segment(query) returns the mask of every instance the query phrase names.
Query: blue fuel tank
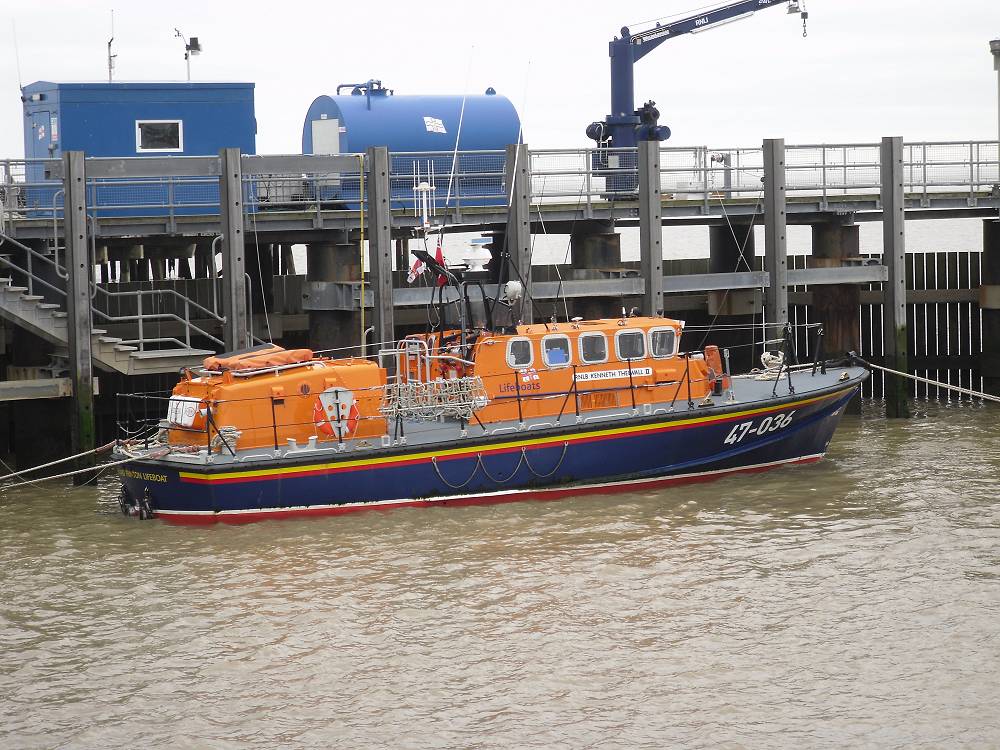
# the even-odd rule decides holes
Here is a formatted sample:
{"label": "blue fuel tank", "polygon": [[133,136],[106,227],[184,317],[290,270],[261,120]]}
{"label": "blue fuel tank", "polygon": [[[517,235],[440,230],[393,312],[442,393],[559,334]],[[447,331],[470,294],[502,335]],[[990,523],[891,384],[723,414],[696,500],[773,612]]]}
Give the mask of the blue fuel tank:
{"label": "blue fuel tank", "polygon": [[[503,187],[504,151],[507,145],[521,143],[520,119],[511,101],[490,88],[482,95],[397,95],[374,79],[364,83],[339,85],[335,96],[324,95],[316,98],[308,109],[303,127],[302,150],[305,154],[363,153],[370,147],[387,146],[391,160],[393,207],[411,207],[414,201],[413,186],[416,182],[427,182],[434,187],[434,202],[438,207],[462,205],[491,205],[505,202]],[[351,199],[354,186],[345,180],[337,195],[324,194],[323,200]],[[494,152],[485,154],[463,154],[458,159],[456,178],[449,183],[448,178],[456,145],[459,152]]]}
{"label": "blue fuel tank", "polygon": [[[377,81],[371,80],[362,84],[343,84],[337,87],[337,96],[321,95],[314,100],[306,115],[302,138],[302,153],[362,153],[369,147],[386,146],[392,153],[454,151],[458,139],[458,151],[503,150],[507,145],[520,142],[520,119],[511,101],[490,89],[483,95],[396,95]],[[340,95],[344,89],[351,89],[348,95]]]}

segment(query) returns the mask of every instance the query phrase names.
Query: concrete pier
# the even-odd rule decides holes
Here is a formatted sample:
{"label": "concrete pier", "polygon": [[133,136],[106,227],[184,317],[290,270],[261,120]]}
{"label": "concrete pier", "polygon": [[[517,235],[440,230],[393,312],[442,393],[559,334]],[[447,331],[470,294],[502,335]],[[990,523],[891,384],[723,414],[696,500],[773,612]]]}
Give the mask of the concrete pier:
{"label": "concrete pier", "polygon": [[[931,168],[952,153],[970,153],[968,166],[954,175],[995,174],[973,155],[994,153],[974,142],[959,150],[932,143],[909,149],[904,181],[900,139],[883,143],[882,188],[873,187],[871,147],[789,146],[777,138],[741,158],[731,154],[723,175],[705,172],[695,181],[677,177],[684,150],[640,147],[635,193],[609,197],[610,187],[627,167],[600,160],[594,152],[507,149],[506,172],[460,175],[461,209],[432,216],[445,232],[493,233],[496,276],[525,281],[542,317],[615,317],[624,303],[699,324],[759,324],[765,285],[769,323],[789,318],[788,283],[810,290],[793,298],[796,305],[810,305],[808,320],[824,323],[827,356],[860,348],[876,362],[906,370],[907,354],[914,367],[978,389],[981,372],[990,391],[1000,390],[1000,191],[956,176],[946,192]],[[43,218],[29,186],[0,185],[24,202],[24,211],[4,214],[7,291],[0,365],[9,379],[62,380],[71,368],[82,382],[73,401],[51,388],[36,412],[48,420],[56,402],[83,446],[111,439],[112,398],[88,396],[86,362],[99,369],[104,392],[160,388],[183,366],[197,366],[205,352],[245,347],[251,323],[257,339],[267,336],[260,314],[267,305],[276,344],[321,350],[359,345],[363,326],[379,328],[369,340],[391,338],[387,321],[422,327],[429,287],[402,283],[396,270],[408,265],[406,241],[420,235],[422,219],[408,205],[406,174],[384,150],[366,157],[367,213],[361,213],[356,191],[360,178],[358,156],[247,156],[226,149],[217,156],[86,159],[90,216],[72,225],[78,203],[61,161],[46,165],[45,181],[69,183],[66,218]],[[978,252],[905,254],[905,219],[985,218],[981,278]],[[180,184],[199,179],[220,190],[220,206],[163,205],[157,198],[118,215],[100,181]],[[711,257],[663,261],[662,225],[708,227]],[[858,262],[858,223],[885,216],[885,265]],[[571,260],[556,258],[561,268],[530,268],[532,232],[540,233],[543,229],[570,244]],[[710,342],[731,346],[734,368],[753,367],[749,334],[734,327],[684,341],[691,348]],[[811,226],[814,252],[808,267],[788,268],[786,230],[788,223]],[[29,462],[41,448],[29,439],[31,406],[18,406],[12,430],[21,462]],[[66,303],[88,286],[95,271],[100,291],[89,302],[100,316],[92,324],[106,333],[86,336],[83,297],[71,311]],[[639,230],[641,261],[622,261],[620,231]],[[762,223],[766,240],[765,276],[757,269],[751,225]],[[890,409],[900,413],[912,388],[888,377]],[[922,341],[906,339],[907,314],[927,333]],[[362,314],[361,228],[369,273]],[[295,268],[292,245],[307,245],[308,267]],[[706,151],[694,147],[688,155],[696,171],[706,164]],[[881,378],[874,378],[865,393],[882,397]],[[87,439],[87,411],[96,416],[95,436]],[[758,200],[763,165],[765,218]],[[867,288],[884,283],[885,299]],[[914,268],[909,301],[905,275]]]}
{"label": "concrete pier", "polygon": [[392,254],[392,217],[390,207],[389,157],[386,147],[369,148],[366,157],[367,186],[368,190],[367,213],[369,231],[368,244],[369,248],[368,265],[373,301],[373,319],[365,324],[374,327],[372,341],[377,344],[386,344],[395,340],[393,293]]}
{"label": "concrete pier", "polygon": [[[783,139],[766,139],[763,144],[764,175],[765,241],[765,268],[770,278],[770,284],[766,292],[766,319],[769,324],[783,324],[788,322],[786,181],[785,168],[785,145]],[[767,338],[774,338],[778,328],[769,328]]]}
{"label": "concrete pier", "polygon": [[[888,268],[888,279],[883,286],[883,343],[885,355],[885,366],[903,372],[908,372],[908,341],[906,307],[904,166],[903,155],[903,139],[899,137],[887,137],[882,139],[880,148],[881,198],[883,213],[883,264]],[[886,413],[889,418],[909,418],[907,382],[904,378],[887,375],[885,389]]]}
{"label": "concrete pier", "polygon": [[638,148],[640,263],[641,272],[645,282],[645,291],[642,304],[642,314],[649,316],[662,315],[664,306],[663,277],[662,198],[660,179],[660,143],[656,141],[641,141]]}
{"label": "concrete pier", "polygon": [[527,144],[508,146],[506,150],[506,170],[505,183],[509,198],[509,204],[506,230],[508,257],[513,267],[509,279],[519,279],[525,286],[525,295],[521,311],[521,323],[533,323],[534,315],[531,293],[531,183],[529,155]]}
{"label": "concrete pier", "polygon": [[[91,285],[93,268],[88,242],[85,161],[83,152],[66,152],[63,157],[65,199],[64,228],[66,247],[65,259],[67,276],[67,322],[70,377],[73,385],[72,416],[70,420],[71,442],[73,454],[93,450],[96,446],[94,407],[94,380],[92,346]],[[76,469],[95,465],[94,456],[90,455],[78,460]],[[73,479],[76,485],[88,480],[88,475],[79,475]]]}
{"label": "concrete pier", "polygon": [[232,351],[247,347],[247,319],[248,315],[245,276],[246,271],[244,237],[244,215],[241,157],[239,149],[227,148],[220,151],[220,204],[222,231],[222,249],[223,307],[226,316],[225,333],[226,346]]}

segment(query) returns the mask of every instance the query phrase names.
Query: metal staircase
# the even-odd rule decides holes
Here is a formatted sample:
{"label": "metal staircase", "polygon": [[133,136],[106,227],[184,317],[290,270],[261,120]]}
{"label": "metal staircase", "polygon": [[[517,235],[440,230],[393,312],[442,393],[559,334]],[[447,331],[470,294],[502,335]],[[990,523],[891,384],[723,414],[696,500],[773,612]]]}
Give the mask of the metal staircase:
{"label": "metal staircase", "polygon": [[[106,370],[131,375],[177,372],[180,368],[200,365],[203,359],[215,351],[191,347],[191,335],[207,339],[223,348],[222,340],[191,321],[192,310],[213,324],[223,325],[225,319],[171,289],[157,289],[111,292],[94,284],[91,288],[93,320],[98,323],[125,326],[136,333],[135,338],[110,337],[106,329],[92,328],[92,351],[95,364]],[[50,265],[57,279],[65,277],[56,260],[4,237],[0,244],[10,243],[24,252],[22,265],[17,264],[10,255],[0,255],[0,271],[11,275],[5,278],[0,275],[0,316],[55,345],[57,354],[64,353],[68,344],[68,318],[65,305],[49,301],[36,291],[47,290],[49,299],[66,299],[66,290],[45,279],[35,271],[39,263]],[[144,336],[150,323],[169,321],[180,325],[184,339]],[[168,297],[183,314],[159,311],[143,314],[143,299]],[[116,315],[109,313],[113,302],[134,304],[135,314]],[[27,286],[16,285],[13,279],[24,276]],[[99,300],[105,304],[93,304]]]}

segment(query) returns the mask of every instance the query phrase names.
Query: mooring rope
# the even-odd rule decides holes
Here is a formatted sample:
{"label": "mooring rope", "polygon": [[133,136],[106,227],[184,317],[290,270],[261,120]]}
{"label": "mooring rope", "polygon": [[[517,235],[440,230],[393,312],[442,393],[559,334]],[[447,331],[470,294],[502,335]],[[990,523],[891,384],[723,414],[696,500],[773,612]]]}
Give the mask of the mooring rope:
{"label": "mooring rope", "polygon": [[[91,450],[65,457],[48,463],[17,471],[8,474],[0,477],[0,483],[5,482],[14,477],[23,477],[23,475],[32,472],[89,455],[101,453],[114,447],[117,441],[112,442]],[[34,481],[42,481],[40,480],[31,480]]]}
{"label": "mooring rope", "polygon": [[[102,473],[107,469],[139,460],[141,459],[137,457],[130,457],[125,459],[55,475],[51,475],[34,479],[24,479],[18,482],[6,485],[1,489],[7,489],[21,487],[26,485],[39,483],[56,479],[65,478],[87,473]],[[169,453],[171,449],[166,449],[154,455],[152,453],[142,458],[146,459],[154,459],[161,458]]]}
{"label": "mooring rope", "polygon": [[855,356],[854,359],[858,362],[869,368],[875,369],[898,376],[910,379],[914,381],[923,383],[989,401],[1000,403],[1000,398],[989,394],[960,387],[926,378],[878,365],[873,364]]}

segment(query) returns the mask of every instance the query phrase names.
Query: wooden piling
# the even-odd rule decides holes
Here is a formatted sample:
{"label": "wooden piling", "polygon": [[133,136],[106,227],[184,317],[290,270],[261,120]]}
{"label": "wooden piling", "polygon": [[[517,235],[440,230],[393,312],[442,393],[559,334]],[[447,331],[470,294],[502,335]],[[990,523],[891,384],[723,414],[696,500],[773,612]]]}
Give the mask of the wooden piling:
{"label": "wooden piling", "polygon": [[1000,219],[988,219],[983,221],[983,244],[981,284],[979,294],[979,303],[982,319],[982,353],[980,357],[980,366],[985,391],[993,395],[1000,395]]}

